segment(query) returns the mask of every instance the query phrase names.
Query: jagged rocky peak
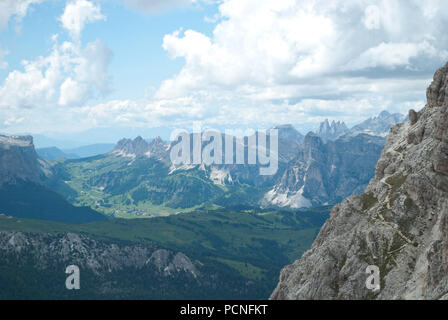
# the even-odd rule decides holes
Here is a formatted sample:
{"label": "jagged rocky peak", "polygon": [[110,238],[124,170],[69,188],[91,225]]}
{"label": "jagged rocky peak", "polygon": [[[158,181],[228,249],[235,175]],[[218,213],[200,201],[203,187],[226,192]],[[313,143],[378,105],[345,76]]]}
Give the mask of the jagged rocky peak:
{"label": "jagged rocky peak", "polygon": [[[448,102],[447,98],[448,78],[448,65],[435,72],[434,80],[427,91],[427,104],[420,112],[410,111],[409,121],[393,126],[387,139],[386,145],[377,164],[375,175],[363,194],[352,196],[333,208],[329,219],[322,228],[311,249],[304,254],[300,260],[282,270],[279,283],[272,295],[271,299],[448,299]],[[374,291],[366,287],[367,266],[378,266],[380,290]]]}
{"label": "jagged rocky peak", "polygon": [[119,155],[129,157],[134,157],[143,156],[150,151],[150,146],[141,136],[137,136],[134,140],[125,138],[120,140],[112,152]]}
{"label": "jagged rocky peak", "polygon": [[132,158],[141,157],[148,157],[155,158],[159,160],[166,159],[169,155],[168,151],[169,147],[169,144],[164,142],[159,136],[148,142],[140,136],[137,136],[134,140],[130,139],[122,139],[118,142],[116,146],[112,151],[113,154],[120,156],[128,157]]}
{"label": "jagged rocky peak", "polygon": [[149,144],[149,154],[150,156],[158,159],[162,159],[167,157],[168,155],[168,150],[170,145],[168,143],[164,142],[160,136],[158,136],[152,140]]}
{"label": "jagged rocky peak", "polygon": [[375,117],[372,117],[353,127],[350,131],[350,135],[366,134],[386,137],[391,127],[398,123],[403,122],[407,120],[407,116],[399,113],[394,113],[392,114],[385,110]]}
{"label": "jagged rocky peak", "polygon": [[441,68],[435,73],[433,81],[427,90],[427,100],[429,105],[434,106],[442,106],[448,104],[448,86],[447,82],[448,67],[448,63],[443,67]]}
{"label": "jagged rocky peak", "polygon": [[164,150],[166,149],[168,144],[164,142],[160,136],[158,136],[152,140],[149,144],[149,146],[151,150],[156,150],[160,149]]}
{"label": "jagged rocky peak", "polygon": [[49,173],[47,164],[39,158],[34,148],[32,136],[12,136],[0,135],[0,186],[6,184],[15,183],[19,180],[27,181],[40,182],[42,176]]}
{"label": "jagged rocky peak", "polygon": [[150,145],[163,145],[165,144],[160,136],[157,136],[157,137],[153,139],[150,143]]}
{"label": "jagged rocky peak", "polygon": [[317,132],[317,135],[322,138],[324,142],[331,140],[331,141],[335,140],[341,136],[346,134],[350,131],[346,125],[343,121],[334,121],[334,120],[330,123],[328,119],[325,120],[325,121],[321,123]]}

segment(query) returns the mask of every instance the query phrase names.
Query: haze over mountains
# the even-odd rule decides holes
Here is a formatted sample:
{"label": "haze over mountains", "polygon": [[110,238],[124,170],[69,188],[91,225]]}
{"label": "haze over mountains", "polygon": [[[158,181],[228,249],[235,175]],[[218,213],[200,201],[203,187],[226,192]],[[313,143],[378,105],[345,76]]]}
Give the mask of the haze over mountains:
{"label": "haze over mountains", "polygon": [[[78,133],[82,141],[89,141],[90,143],[73,142],[78,139],[76,135],[69,136],[74,141],[49,138],[41,134],[33,136],[36,150],[41,157],[46,160],[51,160],[64,157],[70,159],[88,157],[106,153],[112,150],[116,143],[95,143],[95,140],[101,141],[105,139],[101,133],[103,130]],[[383,111],[376,117],[369,118],[361,123],[356,125],[349,129],[343,121],[332,121],[326,120],[321,123],[315,133],[321,137],[323,141],[334,140],[345,134],[355,135],[361,133],[376,135],[385,136],[392,125],[407,120],[406,116],[396,113],[391,115],[388,111]],[[157,128],[149,130],[126,129],[118,130],[110,128],[108,130],[118,131],[115,134],[123,134],[120,138],[124,136],[130,136],[159,137],[165,141],[169,141],[169,136],[173,129],[165,128]],[[280,129],[281,138],[285,140],[292,140],[301,143],[305,135],[291,124],[286,124],[273,127]]]}
{"label": "haze over mountains", "polygon": [[[272,176],[259,176],[259,165],[205,165],[172,166],[169,156],[172,145],[158,137],[148,142],[140,137],[133,139],[122,139],[110,150],[112,146],[108,144],[94,145],[67,151],[72,153],[68,155],[55,149],[38,149],[37,153],[48,160],[59,160],[48,163],[34,154],[31,138],[27,139],[23,158],[34,164],[33,171],[29,168],[17,168],[18,172],[32,172],[30,180],[44,185],[77,206],[86,206],[108,215],[128,217],[164,215],[180,212],[187,212],[203,206],[251,205],[265,207],[281,207],[294,209],[338,203],[351,194],[362,192],[373,175],[374,168],[384,144],[385,133],[392,124],[404,120],[404,116],[382,112],[379,116],[367,120],[349,130],[342,122],[322,123],[317,133],[308,133],[305,137],[291,125],[275,126],[279,133],[279,163],[277,173]],[[4,160],[4,168],[18,166],[21,162],[16,159]],[[23,138],[18,137],[11,140],[14,145]],[[75,152],[79,153],[87,157],[77,156]],[[59,159],[68,156],[73,159]],[[44,176],[40,180],[36,176]]]}

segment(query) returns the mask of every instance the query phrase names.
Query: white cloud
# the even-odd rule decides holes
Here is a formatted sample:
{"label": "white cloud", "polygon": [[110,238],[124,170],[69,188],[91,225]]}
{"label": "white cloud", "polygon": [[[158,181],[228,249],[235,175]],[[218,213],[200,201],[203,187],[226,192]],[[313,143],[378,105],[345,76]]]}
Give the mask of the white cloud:
{"label": "white cloud", "polygon": [[86,24],[90,22],[94,22],[100,20],[105,20],[106,18],[101,12],[100,6],[96,5],[89,1],[85,0],[73,0],[68,3],[65,8],[64,12],[60,18],[63,27],[68,30],[73,38],[78,39],[82,30]]}
{"label": "white cloud", "polygon": [[78,105],[99,94],[107,92],[110,85],[107,70],[111,54],[108,48],[98,40],[88,44],[83,49],[79,43],[65,42],[59,44],[55,37],[52,52],[47,57],[39,57],[33,61],[22,61],[24,71],[14,70],[9,73],[0,89],[1,102],[0,106],[8,106],[14,108],[44,107],[58,103],[62,105]]}
{"label": "white cloud", "polygon": [[29,8],[31,4],[36,4],[41,2],[44,0],[0,0],[0,32],[7,26],[9,21],[12,16],[15,16],[18,21],[19,21],[25,17]]}
{"label": "white cloud", "polygon": [[[269,90],[276,86],[295,86],[298,93],[303,85],[322,76],[341,77],[341,72],[381,67],[406,67],[422,71],[422,66],[417,63],[413,65],[415,59],[432,61],[435,66],[448,57],[443,39],[447,39],[439,25],[448,25],[446,16],[416,1],[369,1],[365,0],[351,1],[338,0],[331,3],[321,0],[292,1],[288,0],[273,1],[263,0],[249,1],[227,0],[219,7],[221,18],[211,37],[192,30],[177,31],[164,37],[163,48],[174,58],[180,57],[185,59],[185,65],[179,74],[163,83],[157,93],[158,98],[182,96],[193,90],[217,87],[240,91]],[[434,0],[429,7],[438,7]],[[301,97],[293,94],[290,98]]]}
{"label": "white cloud", "polygon": [[[387,108],[393,111],[406,112],[408,106],[422,106],[425,91],[434,71],[448,59],[448,36],[444,31],[448,26],[448,14],[443,11],[443,1],[422,2],[415,0],[380,1],[362,0],[345,1],[307,0],[300,1],[282,0],[277,1],[259,0],[224,0],[219,7],[219,18],[211,36],[192,30],[179,30],[165,36],[163,40],[163,47],[172,58],[182,58],[186,62],[179,73],[163,82],[154,95],[156,101],[176,101],[181,98],[188,99],[198,118],[224,123],[252,121],[256,123],[265,120],[279,123],[283,121],[307,122],[333,115],[351,122],[367,117]],[[174,111],[181,122],[191,116]]]}
{"label": "white cloud", "polygon": [[85,85],[78,82],[74,80],[69,77],[64,81],[60,87],[60,95],[58,103],[64,106],[71,105],[75,104],[79,102],[80,97],[84,97],[86,94],[87,88]]}
{"label": "white cloud", "polygon": [[439,51],[425,40],[420,43],[382,43],[375,47],[369,48],[352,62],[348,64],[348,69],[355,70],[380,67],[392,68],[400,66],[411,67],[411,59],[415,58],[419,56],[423,56],[431,59],[435,57],[446,59],[448,58],[448,51],[445,50]]}
{"label": "white cloud", "polygon": [[[52,37],[53,46],[49,55],[39,57],[30,61],[22,61],[23,70],[11,70],[0,87],[0,108],[6,108],[10,110],[21,110],[25,108],[36,108],[47,114],[49,108],[55,108],[58,104],[62,106],[78,106],[90,99],[106,93],[110,90],[110,79],[107,70],[111,57],[111,52],[99,39],[83,46],[80,40],[58,42],[58,34]],[[71,2],[67,6],[71,6],[75,3]],[[71,11],[66,9],[64,14]]]}
{"label": "white cloud", "polygon": [[24,117],[17,117],[13,116],[8,118],[4,121],[4,125],[6,126],[17,125],[22,124],[25,119]]}
{"label": "white cloud", "polygon": [[[154,127],[163,125],[189,127],[194,120],[214,125],[246,125],[250,127],[284,123],[310,127],[327,117],[346,121],[351,124],[376,114],[385,109],[394,112],[405,112],[410,108],[418,109],[424,105],[425,91],[436,68],[443,64],[448,57],[448,13],[443,0],[420,1],[416,0],[336,0],[330,2],[326,0],[224,0],[219,7],[215,28],[209,36],[196,30],[174,31],[163,38],[163,47],[171,57],[183,59],[185,63],[180,72],[162,83],[153,95],[146,95],[142,100],[116,100],[95,104],[87,100],[107,91],[110,85],[107,69],[111,52],[99,41],[82,46],[75,41],[55,44],[51,55],[24,64],[24,72],[12,71],[0,91],[7,98],[1,102],[13,106],[45,105],[45,114],[36,109],[27,109],[26,120],[18,124],[10,123],[17,128],[51,123],[62,128],[66,122],[79,129],[100,126]],[[146,12],[160,11],[160,1],[130,1],[126,4]],[[192,1],[171,1],[171,5],[182,5]],[[69,30],[82,30],[83,22],[78,29],[73,22]],[[62,105],[66,108],[49,108],[53,104]]]}

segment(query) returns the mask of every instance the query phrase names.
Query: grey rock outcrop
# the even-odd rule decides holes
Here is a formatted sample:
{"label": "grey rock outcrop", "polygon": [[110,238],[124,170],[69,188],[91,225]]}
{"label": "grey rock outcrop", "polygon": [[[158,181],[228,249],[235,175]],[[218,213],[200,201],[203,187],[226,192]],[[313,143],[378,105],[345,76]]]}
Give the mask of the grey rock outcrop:
{"label": "grey rock outcrop", "polygon": [[142,137],[138,136],[134,140],[130,139],[123,139],[118,142],[116,146],[111,152],[122,156],[135,157],[139,157],[143,156],[149,152],[149,144]]}
{"label": "grey rock outcrop", "polygon": [[[448,100],[447,96],[448,80],[448,64],[436,72],[434,80],[427,91],[427,106],[411,118],[412,122],[400,123],[391,129],[384,149],[376,167],[375,175],[362,195],[353,195],[332,210],[330,218],[322,228],[311,249],[295,262],[282,270],[279,283],[270,299],[448,299]],[[375,292],[366,288],[366,268],[370,265],[377,265],[380,271],[381,289]]]}
{"label": "grey rock outcrop", "polygon": [[412,109],[409,112],[409,120],[411,125],[414,125],[418,120],[418,115],[416,111]]}
{"label": "grey rock outcrop", "polygon": [[148,157],[154,158],[158,160],[166,160],[169,155],[168,149],[169,145],[167,144],[159,137],[154,138],[151,142],[148,142],[140,136],[137,136],[134,140],[125,138],[120,140],[115,147],[110,153],[120,156],[128,157],[133,158]]}
{"label": "grey rock outcrop", "polygon": [[18,180],[29,181],[40,183],[42,178],[49,173],[49,167],[47,163],[38,157],[33,144],[33,138],[30,136],[10,136],[0,135],[0,186],[7,183],[12,184],[16,183]]}
{"label": "grey rock outcrop", "polygon": [[299,208],[338,203],[353,193],[362,193],[373,176],[375,166],[384,145],[384,138],[380,137],[361,134],[354,137],[348,136],[341,137],[335,141],[329,141],[325,144],[319,136],[310,132],[305,138],[303,144],[297,149],[295,157],[290,161],[275,184],[265,195],[262,201],[263,206],[270,204],[284,207]]}
{"label": "grey rock outcrop", "polygon": [[170,146],[162,140],[159,136],[155,138],[149,143],[149,156],[158,160],[166,160],[169,156],[168,147]]}
{"label": "grey rock outcrop", "polygon": [[68,233],[55,235],[49,234],[26,233],[15,231],[0,231],[0,249],[3,259],[13,256],[21,257],[24,253],[34,262],[34,266],[39,269],[45,269],[59,263],[77,265],[83,269],[87,269],[98,275],[109,272],[119,271],[126,268],[142,269],[149,266],[156,268],[164,276],[171,276],[182,271],[196,279],[200,274],[194,263],[183,253],[160,249],[150,245],[138,244],[126,245],[102,242],[83,235]]}
{"label": "grey rock outcrop", "polygon": [[164,249],[156,250],[146,262],[146,264],[150,264],[155,266],[159,271],[166,275],[171,275],[182,270],[192,275],[196,278],[199,274],[198,270],[192,261],[184,254],[179,252],[175,254],[174,253]]}

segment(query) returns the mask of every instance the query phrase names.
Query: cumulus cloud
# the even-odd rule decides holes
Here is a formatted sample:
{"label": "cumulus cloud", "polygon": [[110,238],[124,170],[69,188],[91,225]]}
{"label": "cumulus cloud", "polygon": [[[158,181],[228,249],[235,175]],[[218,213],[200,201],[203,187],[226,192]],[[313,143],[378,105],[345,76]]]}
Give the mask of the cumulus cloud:
{"label": "cumulus cloud", "polygon": [[[296,1],[282,0],[273,2],[265,0],[249,1],[227,0],[219,8],[222,19],[217,25],[211,37],[189,29],[183,33],[177,31],[164,37],[163,48],[173,57],[181,57],[185,59],[185,66],[177,76],[164,82],[157,94],[161,97],[186,94],[190,90],[195,90],[213,85],[235,89],[244,85],[256,87],[286,84],[300,84],[306,79],[330,75],[342,77],[341,72],[351,69],[365,69],[379,67],[411,66],[419,70],[417,58],[429,59],[436,65],[448,57],[444,41],[447,37],[439,26],[448,24],[446,17],[434,10],[428,10],[424,3],[419,1],[349,1],[335,1],[330,4],[326,1]],[[435,8],[440,2],[432,1],[430,7]]]}
{"label": "cumulus cloud", "polygon": [[[62,106],[79,106],[90,98],[107,93],[110,89],[110,79],[107,70],[111,57],[111,52],[99,39],[83,46],[79,40],[58,42],[58,35],[52,37],[53,46],[48,56],[42,56],[30,61],[22,61],[23,70],[11,70],[0,87],[0,107],[9,110],[19,110],[37,108],[48,116],[47,109]],[[66,6],[73,5],[73,1]]]}
{"label": "cumulus cloud", "polygon": [[83,49],[79,43],[68,42],[58,43],[55,36],[52,51],[47,57],[40,57],[33,61],[22,61],[24,71],[14,70],[9,73],[0,89],[1,102],[0,106],[19,108],[42,107],[57,103],[64,106],[81,104],[98,93],[106,93],[110,86],[107,70],[111,55],[110,50],[99,40],[88,44]]}
{"label": "cumulus cloud", "polygon": [[[256,104],[259,114],[273,121],[292,119],[298,122],[299,118],[289,118],[292,110],[301,110],[301,119],[315,120],[319,113],[324,117],[331,115],[350,120],[367,117],[386,108],[404,113],[409,105],[423,106],[425,89],[434,71],[448,59],[447,40],[448,15],[443,9],[443,1],[436,0],[425,2],[415,0],[377,1],[363,0],[345,1],[305,0],[299,1],[281,0],[277,1],[259,0],[253,1],[225,0],[219,7],[219,19],[211,36],[194,30],[178,31],[166,35],[163,40],[163,47],[172,58],[182,58],[186,62],[179,73],[163,82],[155,94],[156,99],[174,99],[187,96],[202,100],[196,103],[210,103],[210,121],[220,120],[230,122],[233,116],[240,120],[249,113],[256,122],[262,119],[253,112],[249,112]],[[219,113],[224,107],[228,117]],[[223,104],[222,96],[227,96],[227,103]]]}
{"label": "cumulus cloud", "polygon": [[26,15],[28,11],[31,4],[36,4],[41,2],[44,0],[0,0],[0,32],[7,26],[9,21],[12,16],[15,16],[18,21],[21,21]]}
{"label": "cumulus cloud", "polygon": [[[184,59],[184,64],[179,73],[162,82],[153,95],[137,100],[115,100],[98,104],[89,104],[88,98],[108,90],[109,84],[107,68],[111,53],[100,41],[82,47],[75,41],[55,44],[51,55],[24,64],[24,72],[11,72],[3,87],[10,86],[5,93],[24,88],[20,94],[7,94],[10,105],[28,106],[39,101],[67,106],[64,113],[52,111],[55,122],[62,123],[69,121],[85,128],[96,126],[125,126],[142,127],[167,125],[188,126],[198,120],[213,125],[242,125],[253,126],[288,123],[300,126],[313,126],[327,117],[343,120],[351,124],[376,114],[385,109],[394,112],[405,112],[410,108],[419,109],[425,104],[425,91],[435,70],[448,60],[448,14],[443,0],[350,0],[300,0],[223,0],[220,4],[213,32],[209,35],[196,30],[174,30],[163,38],[163,49],[174,59]],[[127,0],[126,4],[144,12],[160,11],[162,1]],[[101,19],[102,13],[93,11],[85,16],[97,17],[67,24],[66,29],[75,34],[82,29],[85,22]],[[37,112],[30,110],[28,118],[16,126],[38,122],[47,123]],[[169,5],[189,5],[195,1],[172,0]]]}
{"label": "cumulus cloud", "polygon": [[439,51],[425,40],[420,43],[382,43],[377,46],[369,48],[353,61],[352,63],[348,64],[348,68],[353,70],[360,69],[374,68],[378,67],[393,68],[401,66],[407,67],[411,67],[411,59],[421,56],[430,59],[439,58],[448,58],[447,50]]}
{"label": "cumulus cloud", "polygon": [[79,38],[81,32],[86,24],[90,22],[94,22],[100,20],[105,20],[106,18],[101,12],[100,6],[96,5],[89,1],[85,0],[73,0],[66,5],[64,12],[60,18],[63,27],[75,38]]}

